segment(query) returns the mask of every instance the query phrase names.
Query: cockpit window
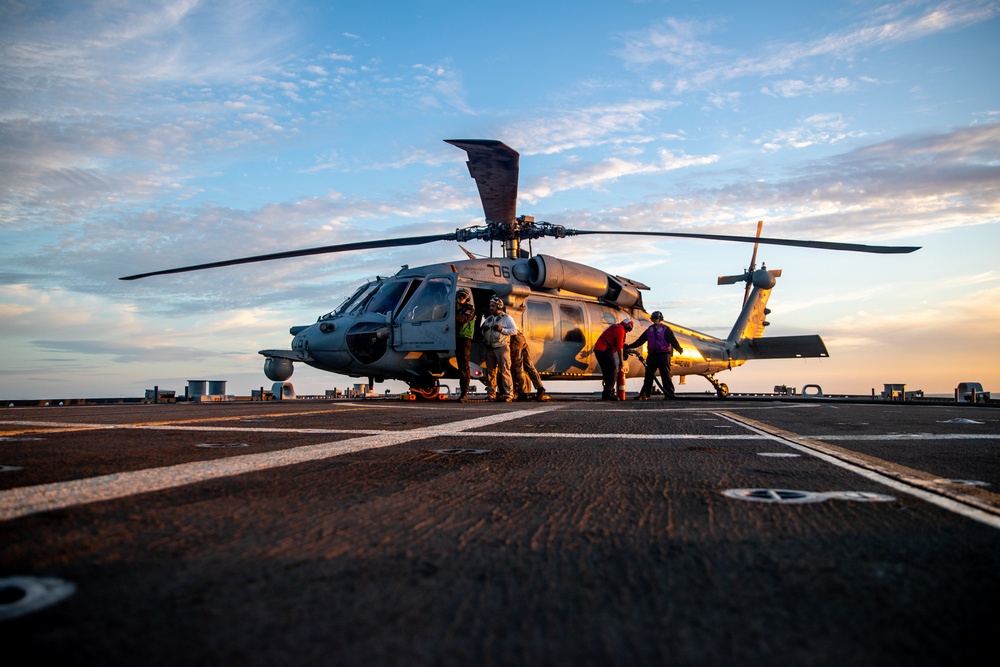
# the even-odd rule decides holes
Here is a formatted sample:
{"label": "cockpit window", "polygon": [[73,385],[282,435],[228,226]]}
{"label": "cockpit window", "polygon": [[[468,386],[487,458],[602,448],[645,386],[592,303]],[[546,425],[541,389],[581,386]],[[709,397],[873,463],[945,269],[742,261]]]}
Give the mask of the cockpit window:
{"label": "cockpit window", "polygon": [[415,321],[441,320],[447,318],[449,311],[449,305],[451,297],[451,280],[446,278],[430,278],[424,282],[404,311],[403,317],[408,320]]}
{"label": "cockpit window", "polygon": [[377,292],[372,295],[363,309],[364,312],[374,312],[382,314],[390,314],[396,307],[404,293],[410,281],[389,281],[381,284]]}
{"label": "cockpit window", "polygon": [[376,290],[380,283],[378,282],[369,282],[359,288],[339,306],[333,311],[319,318],[321,320],[330,319],[337,316],[346,314],[357,309],[367,296]]}

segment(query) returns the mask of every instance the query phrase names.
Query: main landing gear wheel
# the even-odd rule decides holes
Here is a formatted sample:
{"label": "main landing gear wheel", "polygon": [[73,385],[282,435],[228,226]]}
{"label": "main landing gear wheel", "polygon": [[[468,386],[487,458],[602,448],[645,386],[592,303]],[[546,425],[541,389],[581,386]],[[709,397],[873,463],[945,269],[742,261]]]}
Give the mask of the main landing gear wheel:
{"label": "main landing gear wheel", "polygon": [[713,386],[716,390],[717,394],[719,398],[724,398],[728,397],[729,393],[729,388],[725,383],[721,383],[716,380],[713,376],[706,376],[705,377]]}
{"label": "main landing gear wheel", "polygon": [[439,382],[435,381],[432,384],[410,385],[410,392],[414,394],[417,398],[424,400],[437,400],[440,392]]}

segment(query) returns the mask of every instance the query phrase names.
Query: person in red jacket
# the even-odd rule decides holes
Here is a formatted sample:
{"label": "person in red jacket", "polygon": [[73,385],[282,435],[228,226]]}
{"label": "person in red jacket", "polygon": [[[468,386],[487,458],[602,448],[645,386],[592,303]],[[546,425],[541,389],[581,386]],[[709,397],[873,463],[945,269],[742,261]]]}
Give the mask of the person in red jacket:
{"label": "person in red jacket", "polygon": [[626,334],[632,330],[634,325],[633,320],[627,316],[620,323],[612,324],[600,336],[594,347],[594,351],[602,372],[603,389],[602,394],[602,400],[619,400],[616,389],[618,368],[623,362],[623,351]]}

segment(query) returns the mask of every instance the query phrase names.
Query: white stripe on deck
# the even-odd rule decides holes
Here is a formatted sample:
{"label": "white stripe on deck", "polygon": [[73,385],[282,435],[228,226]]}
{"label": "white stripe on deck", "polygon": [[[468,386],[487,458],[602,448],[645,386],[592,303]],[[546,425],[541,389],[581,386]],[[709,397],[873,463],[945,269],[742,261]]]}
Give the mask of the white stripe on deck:
{"label": "white stripe on deck", "polygon": [[[1000,529],[1000,517],[969,504],[958,501],[934,491],[934,486],[939,484],[928,484],[915,480],[911,483],[882,474],[862,465],[863,461],[852,462],[764,430],[751,423],[744,422],[740,417],[730,414],[714,413],[721,417],[755,432],[766,436],[772,440],[892,489],[913,496],[951,512],[995,528]],[[890,462],[879,460],[880,466],[889,471],[898,467]],[[979,504],[973,495],[966,495],[968,503]],[[818,440],[823,436],[801,436]]]}
{"label": "white stripe on deck", "polygon": [[500,413],[459,421],[446,425],[438,425],[402,431],[387,431],[346,440],[298,447],[284,450],[128,472],[117,473],[90,478],[14,489],[0,492],[0,522],[46,511],[68,508],[84,504],[124,498],[139,494],[175,488],[205,481],[331,458],[337,456],[444,435],[456,435],[469,429],[489,426],[554,410],[559,406],[546,406],[530,409]]}

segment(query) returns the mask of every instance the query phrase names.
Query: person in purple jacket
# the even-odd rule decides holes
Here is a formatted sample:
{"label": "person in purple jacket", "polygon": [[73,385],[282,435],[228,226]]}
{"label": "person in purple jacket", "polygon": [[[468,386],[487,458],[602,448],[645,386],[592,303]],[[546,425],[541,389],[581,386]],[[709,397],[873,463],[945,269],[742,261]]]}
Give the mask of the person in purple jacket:
{"label": "person in purple jacket", "polygon": [[655,310],[650,317],[652,323],[635,342],[624,346],[629,349],[636,349],[647,343],[647,354],[645,375],[643,384],[639,394],[633,400],[648,400],[652,393],[656,372],[659,371],[662,380],[665,400],[675,398],[674,387],[672,383],[670,365],[673,351],[683,352],[683,348],[679,344],[673,331],[663,321],[663,313]]}

